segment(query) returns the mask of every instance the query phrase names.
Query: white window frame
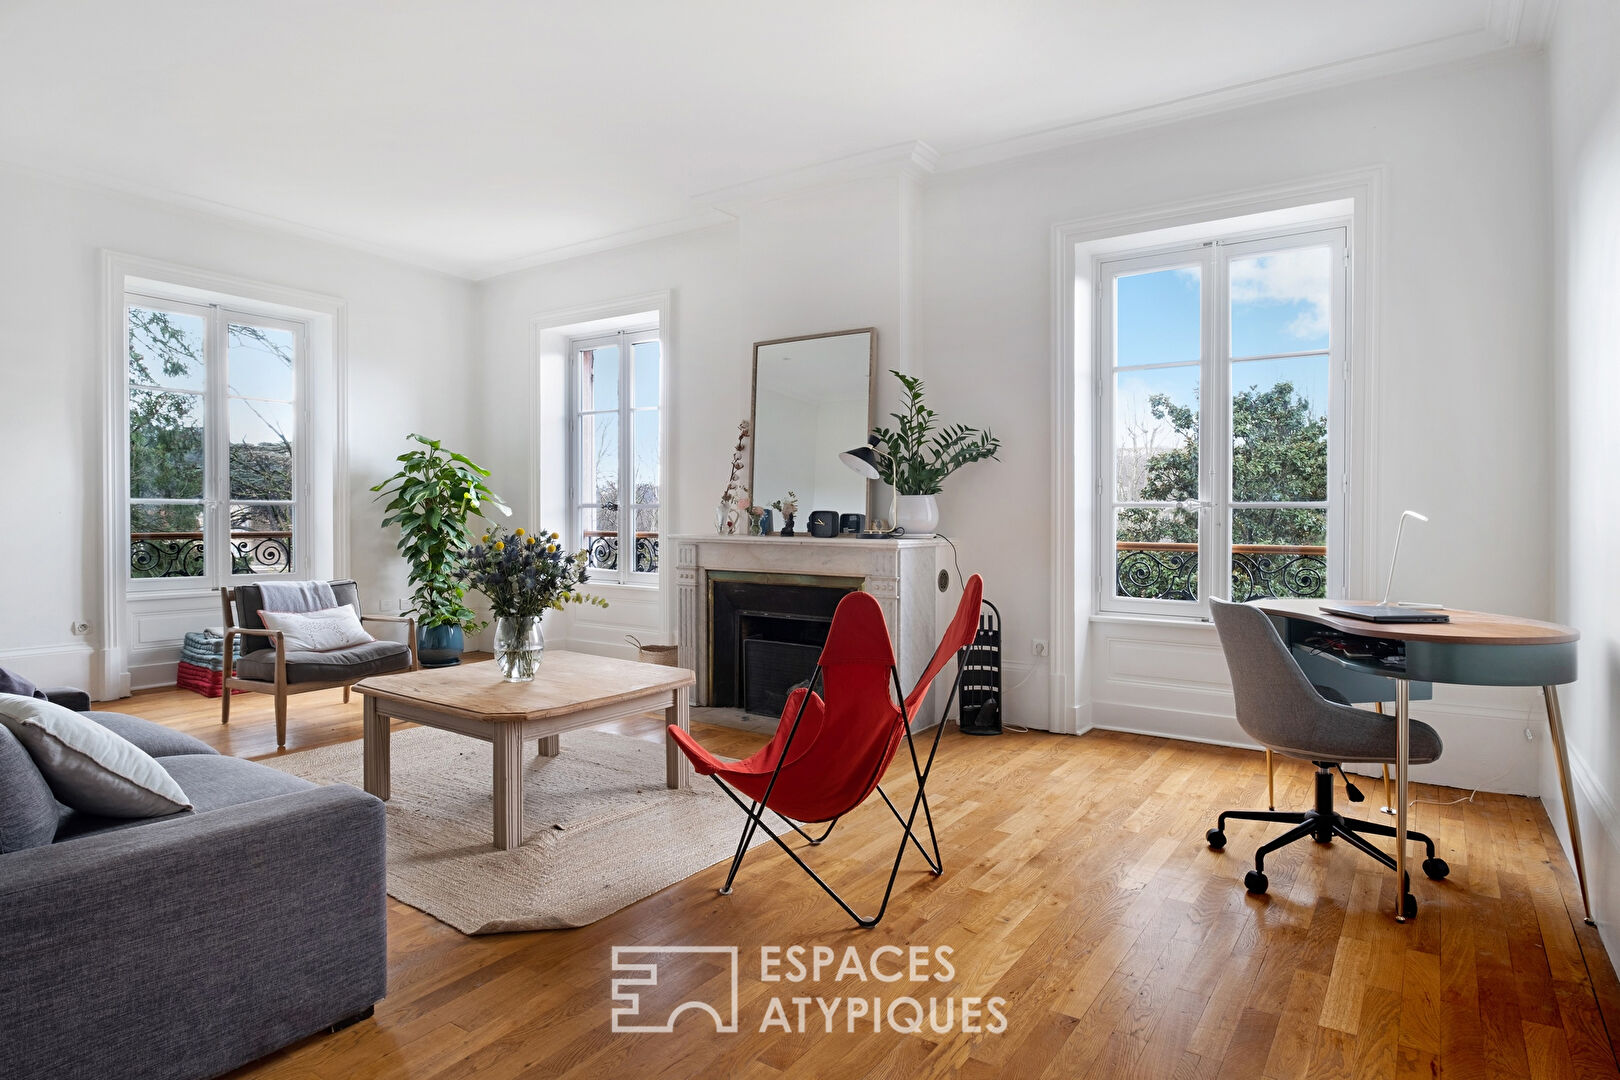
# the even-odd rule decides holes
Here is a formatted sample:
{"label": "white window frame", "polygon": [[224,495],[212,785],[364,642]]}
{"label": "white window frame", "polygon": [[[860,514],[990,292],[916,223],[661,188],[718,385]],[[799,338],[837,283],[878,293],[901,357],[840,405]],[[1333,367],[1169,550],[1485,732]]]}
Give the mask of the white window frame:
{"label": "white window frame", "polygon": [[[643,324],[598,335],[571,338],[568,344],[569,470],[570,541],[580,548],[586,548],[583,510],[597,508],[599,504],[585,501],[583,488],[584,450],[581,444],[581,418],[588,412],[582,408],[584,387],[580,354],[586,350],[610,346],[619,349],[619,380],[616,410],[589,409],[589,413],[616,414],[619,439],[618,567],[614,570],[590,569],[591,581],[657,589],[660,572],[636,572],[636,511],[641,508],[658,510],[659,570],[668,556],[665,485],[667,474],[664,457],[666,416],[663,409],[663,384],[667,374],[666,351],[659,326]],[[658,413],[660,433],[658,451],[659,503],[638,505],[634,500],[633,421],[635,413]],[[659,342],[659,401],[649,406],[636,406],[633,401],[633,345],[649,342]]]}
{"label": "white window frame", "polygon": [[[124,360],[117,389],[122,411],[121,435],[124,446],[121,511],[125,551],[123,567],[124,587],[131,595],[182,593],[267,580],[307,578],[311,576],[308,446],[311,427],[309,384],[311,329],[307,321],[259,311],[252,302],[221,295],[204,304],[154,287],[127,288],[123,294]],[[204,572],[201,577],[135,578],[129,574],[128,550],[133,499],[129,490],[128,430],[130,385],[127,372],[127,318],[131,306],[203,317],[206,388],[196,394],[204,399]],[[229,420],[228,356],[230,323],[234,322],[284,330],[294,334],[294,429],[292,470],[293,560],[286,574],[232,574],[230,557]]]}
{"label": "white window frame", "polygon": [[[1327,597],[1343,596],[1350,562],[1347,509],[1351,492],[1346,446],[1350,433],[1349,297],[1350,222],[1335,220],[1228,235],[1213,239],[1101,256],[1093,259],[1095,358],[1096,561],[1094,588],[1097,614],[1124,614],[1208,619],[1208,599],[1230,597],[1231,511],[1252,507],[1306,507],[1327,509]],[[1182,505],[1196,506],[1199,515],[1198,596],[1194,601],[1122,597],[1115,593],[1117,565],[1115,512],[1119,505],[1115,456],[1114,282],[1120,277],[1152,270],[1196,266],[1201,270],[1199,497]],[[1247,503],[1231,499],[1231,377],[1229,271],[1231,259],[1324,244],[1330,248],[1331,288],[1328,426],[1329,424],[1327,503]],[[1322,354],[1321,349],[1269,357],[1242,357],[1246,361]]]}

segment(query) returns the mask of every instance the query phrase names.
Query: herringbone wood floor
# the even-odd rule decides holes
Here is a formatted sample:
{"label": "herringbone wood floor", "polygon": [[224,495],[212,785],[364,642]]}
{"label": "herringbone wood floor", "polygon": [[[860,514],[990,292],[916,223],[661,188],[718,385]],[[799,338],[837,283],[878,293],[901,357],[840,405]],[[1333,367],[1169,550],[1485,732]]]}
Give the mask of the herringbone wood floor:
{"label": "herringbone wood floor", "polygon": [[[1260,754],[1107,732],[1076,738],[1034,733],[975,740],[949,732],[930,786],[947,868],[936,880],[910,855],[889,915],[875,931],[857,931],[777,850],[752,851],[732,897],[716,895],[725,867],[711,868],[586,929],[468,939],[415,909],[390,901],[391,990],[371,1021],[290,1048],[240,1072],[249,1077],[873,1077],[1412,1078],[1615,1077],[1620,988],[1595,931],[1581,924],[1577,888],[1539,801],[1491,794],[1453,806],[1417,805],[1413,827],[1432,832],[1454,872],[1447,882],[1416,881],[1421,915],[1405,927],[1392,922],[1393,877],[1350,849],[1294,845],[1270,862],[1271,896],[1249,898],[1240,882],[1254,849],[1273,827],[1233,823],[1226,855],[1209,852],[1201,837],[1218,809],[1265,805]],[[952,946],[957,978],[928,994],[1005,997],[1008,1028],[1003,1034],[846,1034],[841,1015],[829,1034],[813,1005],[805,1034],[758,1033],[768,996],[902,993],[880,986],[760,984],[746,959],[758,944],[878,947]],[[717,1036],[707,1018],[689,1014],[670,1035],[612,1035],[609,1026],[610,946],[675,942],[743,946],[741,1033]],[[118,707],[196,734],[225,752],[255,758],[276,752],[268,697],[238,696],[229,728],[218,725],[218,704],[180,690],[142,693]],[[812,861],[857,898],[878,894],[898,830],[880,802],[854,813]],[[360,707],[334,692],[294,698],[289,751],[360,736]],[[1278,806],[1303,807],[1310,800],[1310,768],[1288,762],[1279,767]],[[724,754],[744,755],[758,738],[711,727],[698,734]],[[656,720],[621,726],[636,737],[662,738]],[[1416,798],[1443,802],[1465,794],[1418,785]],[[908,791],[897,764],[891,790]]]}

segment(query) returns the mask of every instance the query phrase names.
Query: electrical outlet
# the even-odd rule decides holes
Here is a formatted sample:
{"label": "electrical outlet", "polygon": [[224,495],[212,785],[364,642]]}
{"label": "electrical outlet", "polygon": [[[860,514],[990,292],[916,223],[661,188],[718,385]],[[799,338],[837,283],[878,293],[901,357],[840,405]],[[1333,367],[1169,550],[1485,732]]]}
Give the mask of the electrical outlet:
{"label": "electrical outlet", "polygon": [[1032,645],[1033,649],[1033,654],[1037,657],[1045,657],[1048,653],[1048,642],[1043,639],[1033,639]]}
{"label": "electrical outlet", "polygon": [[89,634],[91,630],[91,624],[86,621],[76,621],[71,626],[71,632],[75,635],[81,636]]}

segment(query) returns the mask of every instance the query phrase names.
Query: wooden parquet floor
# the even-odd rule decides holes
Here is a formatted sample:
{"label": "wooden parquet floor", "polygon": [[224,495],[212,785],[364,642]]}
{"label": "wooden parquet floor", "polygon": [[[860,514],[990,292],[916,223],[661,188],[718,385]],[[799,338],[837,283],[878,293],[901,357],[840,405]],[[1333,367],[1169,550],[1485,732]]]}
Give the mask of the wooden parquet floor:
{"label": "wooden parquet floor", "polygon": [[[930,788],[947,870],[936,880],[909,854],[888,916],[876,930],[859,931],[775,848],[752,851],[731,897],[717,896],[725,866],[712,867],[585,929],[471,938],[390,899],[390,991],[371,1021],[288,1048],[236,1074],[255,1078],[780,1077],[1064,1077],[1232,1079],[1619,1077],[1620,985],[1595,931],[1581,923],[1577,886],[1539,801],[1495,795],[1439,806],[1466,793],[1417,785],[1414,827],[1432,833],[1453,870],[1447,882],[1415,881],[1420,917],[1403,926],[1392,921],[1393,875],[1342,845],[1295,844],[1268,862],[1270,896],[1248,897],[1240,879],[1273,827],[1233,822],[1225,855],[1208,851],[1202,835],[1220,808],[1264,807],[1262,756],[1252,752],[1097,731],[1080,738],[1033,733],[977,739],[946,734]],[[719,1035],[707,1016],[684,1014],[671,1034],[613,1034],[610,1023],[611,946],[678,943],[741,946],[740,1031]],[[801,998],[1002,997],[1005,1031],[898,1033],[809,1008],[804,1031],[759,1030],[771,998]],[[857,947],[950,947],[954,978],[922,988],[832,979],[794,984],[759,981],[759,945]],[[116,706],[198,735],[225,752],[253,758],[275,753],[269,698],[238,696],[229,728],[218,725],[218,704],[183,691],[153,691]],[[880,894],[899,831],[881,802],[857,810],[810,859],[820,872],[859,900]],[[329,692],[294,698],[289,750],[360,737],[360,706]],[[1278,807],[1305,807],[1312,797],[1309,766],[1279,765]],[[744,755],[760,740],[741,731],[699,727],[698,735],[723,754]],[[636,737],[662,738],[652,719],[619,726]],[[897,764],[891,792],[909,791]]]}

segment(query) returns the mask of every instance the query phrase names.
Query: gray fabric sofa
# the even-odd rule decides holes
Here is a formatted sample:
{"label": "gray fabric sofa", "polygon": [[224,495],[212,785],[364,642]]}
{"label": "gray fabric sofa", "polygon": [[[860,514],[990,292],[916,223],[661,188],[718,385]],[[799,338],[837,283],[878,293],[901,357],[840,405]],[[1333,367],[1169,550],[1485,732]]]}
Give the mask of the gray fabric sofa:
{"label": "gray fabric sofa", "polygon": [[[194,810],[139,822],[99,819],[55,806],[59,821],[52,840],[0,853],[0,1074],[7,1078],[158,1080],[214,1077],[307,1036],[365,1018],[386,992],[386,926],[383,803],[353,787],[316,785],[255,763],[220,755],[198,739],[120,713],[85,713],[157,758],[194,802]],[[10,732],[0,728],[0,828],[38,809],[39,792],[17,761],[32,762]],[[52,691],[50,698],[82,711],[89,701]]]}

